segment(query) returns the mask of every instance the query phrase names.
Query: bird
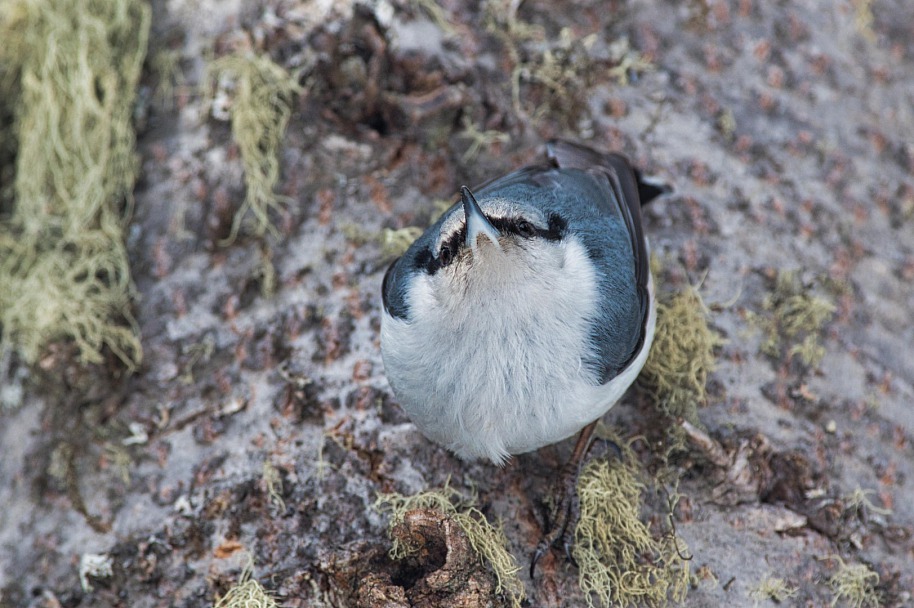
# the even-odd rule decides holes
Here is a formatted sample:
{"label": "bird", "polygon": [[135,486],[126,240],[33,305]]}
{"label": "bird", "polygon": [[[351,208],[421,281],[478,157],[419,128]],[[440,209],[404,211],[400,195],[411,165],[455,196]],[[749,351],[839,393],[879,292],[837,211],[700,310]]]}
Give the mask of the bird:
{"label": "bird", "polygon": [[545,160],[491,180],[472,190],[463,185],[459,199],[386,270],[382,285],[381,353],[386,374],[397,401],[422,434],[465,460],[487,459],[501,466],[513,455],[530,452],[580,433],[571,461],[580,462],[598,420],[623,396],[646,362],[656,328],[656,309],[647,242],[642,225],[641,204],[663,193],[665,189],[643,178],[622,154],[601,152],[571,141],[557,140],[547,143]]}
{"label": "bird", "polygon": [[647,242],[642,228],[641,199],[657,196],[659,187],[643,181],[623,155],[600,153],[581,145],[559,140],[548,143],[546,163],[526,167],[491,181],[473,191],[463,186],[460,198],[387,269],[382,286],[381,352],[386,374],[401,407],[424,435],[465,459],[485,458],[502,465],[509,457],[564,440],[604,415],[631,385],[646,361],[657,321]]}

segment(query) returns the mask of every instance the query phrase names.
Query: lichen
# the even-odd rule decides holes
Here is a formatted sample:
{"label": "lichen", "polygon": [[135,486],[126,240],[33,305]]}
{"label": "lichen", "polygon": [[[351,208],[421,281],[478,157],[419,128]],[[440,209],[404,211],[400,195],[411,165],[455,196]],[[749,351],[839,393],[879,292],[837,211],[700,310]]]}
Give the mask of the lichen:
{"label": "lichen", "polygon": [[175,104],[175,93],[177,88],[185,85],[185,79],[181,64],[183,57],[181,49],[163,49],[154,54],[149,62],[151,72],[155,75],[157,82],[155,95],[165,107],[172,108]]}
{"label": "lichen", "polygon": [[487,30],[501,40],[513,66],[510,82],[512,100],[515,113],[521,115],[529,113],[535,120],[545,116],[575,125],[586,112],[588,100],[587,91],[596,82],[595,74],[607,75],[622,85],[627,85],[633,75],[655,69],[648,59],[630,47],[628,39],[623,37],[600,49],[599,57],[593,50],[601,36],[595,32],[583,36],[569,27],[562,28],[556,37],[550,38],[541,25],[527,22],[518,17],[518,9],[521,3],[514,0],[490,0],[484,4],[484,23]]}
{"label": "lichen", "polygon": [[876,588],[880,580],[879,575],[866,564],[859,564],[849,565],[839,558],[839,569],[833,576],[828,579],[827,585],[834,594],[830,605],[835,606],[840,603],[852,608],[875,607],[880,606],[880,598]]}
{"label": "lichen", "polygon": [[811,288],[804,285],[796,271],[781,271],[776,275],[774,288],[763,301],[763,314],[750,316],[750,321],[762,330],[764,337],[761,347],[761,352],[775,360],[797,356],[806,366],[817,367],[825,354],[825,349],[820,342],[820,335],[824,326],[831,318],[835,311],[835,306],[828,299],[813,293]]}
{"label": "lichen", "polygon": [[852,0],[852,4],[854,9],[854,25],[859,34],[869,43],[875,43],[876,37],[874,26],[873,0]]}
{"label": "lichen", "polygon": [[260,286],[261,296],[266,299],[272,298],[276,293],[278,277],[273,261],[273,254],[271,249],[265,245],[261,243],[259,259],[259,263],[256,274],[260,281]]}
{"label": "lichen", "polygon": [[850,512],[859,513],[870,513],[882,516],[887,516],[892,514],[893,510],[876,506],[869,498],[870,495],[875,494],[875,490],[865,490],[859,487],[849,494],[841,498],[845,504],[845,509]]}
{"label": "lichen", "polygon": [[151,9],[141,0],[91,0],[87,2],[36,0],[7,2],[0,23],[0,64],[4,65],[0,80],[0,117],[13,114],[14,121],[2,129],[15,141],[12,187],[2,193],[6,213],[0,226],[0,320],[5,348],[16,350],[27,362],[35,362],[50,341],[73,339],[83,362],[100,363],[106,347],[133,370],[143,358],[137,325],[131,314],[132,287],[124,238],[138,163],[134,152],[135,137],[131,124],[133,103],[148,41]]}
{"label": "lichen", "polygon": [[219,598],[214,604],[214,608],[278,608],[278,603],[259,582],[251,578],[252,567],[249,563],[242,572],[238,582],[227,591],[225,595]]}
{"label": "lichen", "polygon": [[88,577],[99,578],[110,578],[113,573],[113,560],[108,554],[95,554],[85,553],[81,555],[78,573],[81,587],[84,593],[90,593],[95,589],[90,582]]}
{"label": "lichen", "polygon": [[750,589],[748,593],[749,598],[753,600],[756,606],[761,602],[770,599],[779,603],[791,598],[797,594],[797,588],[789,586],[784,579],[775,577],[770,577],[763,580],[756,586]]}
{"label": "lichen", "polygon": [[277,508],[279,512],[284,512],[286,507],[282,497],[283,489],[283,482],[278,470],[272,464],[269,460],[265,460],[262,469],[263,480],[271,503]]}
{"label": "lichen", "polygon": [[265,56],[233,54],[216,59],[208,66],[207,81],[226,105],[214,109],[214,116],[225,110],[231,121],[233,137],[239,148],[244,169],[246,189],[245,198],[235,215],[230,234],[223,244],[229,244],[237,237],[243,221],[249,213],[253,216],[255,234],[261,236],[266,232],[277,233],[270,213],[280,211],[287,200],[274,192],[280,176],[279,155],[283,136],[291,115],[295,98],[302,90],[294,76]]}
{"label": "lichen", "polygon": [[456,31],[453,25],[452,19],[440,5],[434,0],[412,0],[411,4],[426,14],[442,32],[449,36],[454,35]]}
{"label": "lichen", "polygon": [[708,376],[714,369],[716,361],[713,351],[723,343],[722,337],[708,326],[708,312],[696,288],[690,286],[683,291],[659,299],[657,303],[657,324],[650,354],[638,380],[652,395],[658,408],[670,417],[684,419],[694,424],[698,424],[697,407],[706,400],[706,385]]}
{"label": "lichen", "polygon": [[379,238],[382,258],[387,260],[395,258],[403,254],[408,248],[423,232],[421,228],[414,226],[410,226],[399,229],[385,229],[381,231]]}
{"label": "lichen", "polygon": [[496,130],[488,130],[480,129],[473,121],[467,113],[463,118],[463,130],[459,135],[460,138],[468,140],[471,143],[461,158],[464,163],[474,160],[479,153],[483,148],[487,149],[496,143],[508,143],[510,140],[510,134]]}
{"label": "lichen", "polygon": [[[446,485],[441,489],[422,492],[408,497],[397,493],[380,494],[375,504],[376,509],[388,512],[390,516],[389,532],[403,522],[406,513],[418,509],[434,509],[452,519],[465,533],[473,549],[495,574],[497,583],[496,592],[505,594],[513,606],[519,607],[525,596],[524,587],[517,575],[520,569],[514,557],[507,549],[507,540],[501,527],[492,525],[480,511],[472,505],[472,500],[465,499],[454,489]],[[403,546],[391,533],[393,541],[389,556],[396,560],[403,559],[412,553],[411,547]]]}
{"label": "lichen", "polygon": [[573,557],[579,566],[579,585],[586,595],[588,606],[632,605],[662,606],[671,601],[682,602],[687,594],[690,580],[689,560],[682,558],[685,542],[671,531],[659,539],[655,538],[640,516],[644,487],[632,463],[634,458],[629,448],[623,448],[623,457],[607,460],[594,459],[584,466],[576,486],[580,503],[580,517],[574,533]]}

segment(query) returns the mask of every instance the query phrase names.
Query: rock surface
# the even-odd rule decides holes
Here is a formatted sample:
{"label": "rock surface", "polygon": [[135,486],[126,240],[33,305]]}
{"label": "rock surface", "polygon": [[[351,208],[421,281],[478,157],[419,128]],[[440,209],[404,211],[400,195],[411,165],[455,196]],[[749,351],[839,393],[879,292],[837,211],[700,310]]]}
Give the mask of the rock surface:
{"label": "rock surface", "polygon": [[[512,21],[506,8],[467,12],[461,3],[379,2],[364,5],[280,0],[258,3],[164,0],[155,2],[153,54],[179,49],[185,74],[172,99],[151,98],[139,145],[144,170],[129,242],[145,356],[140,373],[118,379],[117,367],[80,369],[65,345],[54,347],[38,369],[9,375],[0,414],[0,606],[206,606],[230,587],[251,555],[255,576],[283,606],[350,605],[437,605],[416,590],[432,579],[417,565],[410,574],[387,559],[386,520],[371,507],[379,492],[411,493],[445,484],[477,493],[479,507],[492,521],[501,520],[512,552],[524,565],[541,532],[543,496],[569,445],[518,457],[504,468],[461,462],[420,436],[399,409],[384,378],[378,345],[380,285],[386,265],[376,236],[383,229],[426,224],[438,199],[452,200],[459,185],[476,183],[536,158],[545,139],[563,135],[623,153],[674,185],[675,194],[647,207],[645,224],[655,252],[665,261],[664,289],[700,283],[713,326],[727,338],[699,420],[727,457],[715,465],[705,454],[681,459],[677,532],[687,541],[696,579],[687,606],[748,605],[764,580],[784,578],[795,605],[826,605],[835,597],[828,581],[843,562],[867,565],[880,576],[875,589],[885,606],[905,605],[914,586],[914,356],[914,6],[904,0],[788,3],[654,0],[523,4]],[[212,119],[199,91],[205,51],[253,48],[300,74],[305,89],[286,134],[281,191],[292,200],[276,223],[282,236],[219,245],[244,194],[241,163],[227,123]],[[802,283],[838,308],[820,340],[826,352],[818,368],[760,352],[763,335],[755,322],[781,270],[797,270]],[[557,554],[543,558],[535,581],[523,574],[530,606],[582,606],[576,569]],[[657,416],[636,388],[605,419],[626,437],[658,437]],[[503,605],[484,570],[462,578],[461,606]],[[511,136],[471,153],[466,125]],[[110,556],[112,574],[88,572],[80,582],[80,561],[86,553]],[[162,84],[150,73],[150,93]]]}

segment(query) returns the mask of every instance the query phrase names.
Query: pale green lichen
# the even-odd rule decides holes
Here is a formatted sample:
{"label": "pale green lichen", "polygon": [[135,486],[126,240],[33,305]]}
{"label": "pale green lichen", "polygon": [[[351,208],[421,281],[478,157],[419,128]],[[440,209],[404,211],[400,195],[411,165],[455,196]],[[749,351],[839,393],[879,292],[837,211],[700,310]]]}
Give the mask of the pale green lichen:
{"label": "pale green lichen", "polygon": [[658,408],[666,414],[674,418],[682,418],[694,424],[698,424],[697,407],[706,400],[706,387],[708,375],[713,371],[716,363],[714,350],[725,342],[708,324],[708,312],[696,288],[690,286],[683,291],[659,299],[657,303],[657,324],[650,354],[638,381],[650,391]]}
{"label": "pale green lichen", "polygon": [[259,582],[251,578],[252,565],[250,562],[243,570],[238,582],[227,591],[225,595],[219,598],[215,603],[213,608],[278,608],[278,603]]}
{"label": "pale green lichen", "polygon": [[233,54],[215,60],[207,68],[207,81],[226,100],[228,116],[231,120],[233,137],[239,148],[244,168],[246,191],[243,203],[235,214],[230,234],[223,244],[232,243],[237,236],[243,221],[249,213],[253,216],[255,233],[260,237],[266,232],[277,233],[270,213],[280,211],[287,200],[274,192],[280,175],[279,156],[283,136],[291,115],[295,98],[303,90],[294,77],[268,57],[242,54]]}
{"label": "pale green lichen", "polygon": [[891,515],[894,512],[890,509],[876,506],[869,498],[870,495],[875,494],[875,490],[865,490],[859,487],[850,494],[842,497],[847,511],[860,512],[865,512],[883,516]]}
{"label": "pale green lichen", "polygon": [[718,114],[717,123],[717,127],[719,131],[728,142],[732,140],[736,131],[737,125],[734,113],[731,109],[728,108],[723,110]]}
{"label": "pale green lichen", "polygon": [[2,74],[0,78],[0,117],[14,115],[12,124],[3,127],[5,153],[0,160],[8,159],[11,142],[15,141],[15,165],[0,169],[5,177],[12,173],[12,187],[3,192],[3,207],[10,209],[0,224],[0,314],[4,346],[16,350],[27,362],[35,362],[50,341],[73,339],[84,362],[100,363],[107,347],[133,370],[143,358],[137,325],[131,314],[132,285],[123,234],[132,204],[132,190],[138,166],[131,120],[139,76],[147,48],[150,17],[149,5],[138,0],[91,0],[87,2],[36,0],[6,2],[0,24]]}
{"label": "pale green lichen", "polygon": [[748,593],[749,598],[753,600],[756,606],[760,603],[769,599],[779,603],[794,597],[797,593],[797,588],[789,586],[784,579],[775,577],[770,577],[763,580],[757,585],[751,588]]}
{"label": "pale green lichen", "polygon": [[106,442],[104,446],[105,456],[111,469],[116,472],[125,486],[129,486],[131,479],[131,468],[133,465],[133,459],[125,446],[110,442]]}
{"label": "pale green lichen", "polygon": [[185,79],[181,64],[183,57],[182,49],[162,49],[155,53],[150,60],[150,68],[157,80],[156,96],[165,106],[170,108],[174,106],[176,89],[185,85]]}
{"label": "pale green lichen", "polygon": [[877,38],[874,29],[874,16],[872,7],[875,0],[852,0],[852,4],[854,9],[854,25],[860,35],[871,43],[875,43]]}
{"label": "pale green lichen", "polygon": [[283,482],[278,470],[272,464],[269,460],[265,460],[262,469],[263,480],[271,503],[281,512],[285,512],[285,503],[282,497],[283,489]]}
{"label": "pale green lichen", "polygon": [[830,605],[835,607],[839,604],[853,608],[876,607],[880,606],[880,597],[876,588],[880,580],[879,575],[866,564],[847,565],[838,557],[839,569],[833,576],[829,578],[827,583],[834,595]]}
{"label": "pale green lichen", "polygon": [[381,257],[388,260],[395,258],[403,254],[408,248],[423,232],[421,228],[414,226],[409,226],[399,229],[386,229],[382,230],[379,238],[381,250]]}
{"label": "pale green lichen", "polygon": [[215,351],[215,339],[210,335],[206,335],[201,342],[185,343],[181,345],[182,353],[187,359],[183,365],[183,371],[178,379],[183,385],[190,385],[195,382],[194,369],[198,364],[208,362]]}
{"label": "pale green lichen", "polygon": [[434,0],[411,0],[411,4],[426,14],[439,29],[446,35],[454,35],[456,31],[452,23],[452,19],[440,5]]}
{"label": "pale green lichen", "polygon": [[637,51],[631,48],[628,37],[623,37],[616,41],[610,45],[610,53],[612,61],[615,65],[608,71],[609,75],[615,78],[620,85],[627,85],[631,82],[632,75],[638,75],[656,70],[656,67],[649,59]]}
{"label": "pale green lichen", "polygon": [[95,589],[89,580],[90,576],[97,579],[110,578],[113,573],[113,560],[108,554],[95,554],[85,553],[81,555],[78,572],[81,587],[84,593],[89,593]]}
{"label": "pale green lichen", "polygon": [[510,141],[510,134],[496,130],[484,130],[479,128],[467,114],[463,118],[463,130],[459,135],[460,138],[469,140],[470,145],[464,153],[462,157],[463,162],[468,162],[476,158],[482,148],[489,149],[494,143],[506,143]]}
{"label": "pale green lichen", "polygon": [[774,288],[763,301],[764,314],[750,316],[750,320],[763,330],[764,339],[760,348],[763,353],[775,359],[797,356],[805,365],[813,367],[818,366],[825,354],[825,349],[820,342],[821,333],[825,325],[832,317],[835,311],[835,305],[823,296],[815,295],[809,287],[803,285],[796,271],[781,271],[776,276]]}
{"label": "pale green lichen", "polygon": [[279,278],[273,263],[273,257],[272,250],[265,245],[261,245],[260,250],[259,263],[256,274],[260,281],[260,286],[261,296],[267,299],[271,298],[275,295]]}
{"label": "pale green lichen", "polygon": [[583,468],[577,486],[580,504],[580,516],[574,535],[573,557],[579,566],[579,585],[586,595],[588,606],[632,605],[661,606],[684,600],[690,585],[689,560],[682,558],[686,543],[672,531],[657,540],[640,516],[644,487],[632,463],[634,458],[629,448],[623,448],[622,459],[592,460]]}
{"label": "pale green lichen", "polygon": [[472,505],[473,501],[462,498],[456,490],[446,485],[443,489],[422,492],[408,497],[397,493],[380,494],[375,504],[376,509],[388,512],[390,516],[389,531],[393,540],[389,557],[399,560],[411,554],[411,548],[400,543],[392,533],[395,526],[403,523],[406,513],[418,509],[430,509],[435,510],[452,519],[463,531],[473,549],[492,570],[496,578],[496,593],[505,594],[512,606],[519,607],[525,596],[524,587],[517,575],[520,569],[514,557],[507,549],[507,540],[501,527],[492,525],[481,512]]}
{"label": "pale green lichen", "polygon": [[[488,0],[484,5],[484,27],[501,40],[513,66],[510,82],[514,112],[520,115],[528,113],[535,119],[548,115],[574,125],[586,110],[588,88],[596,82],[595,75],[607,75],[622,85],[627,85],[632,75],[652,70],[654,66],[645,56],[631,49],[627,38],[621,38],[611,43],[602,57],[595,57],[592,49],[600,38],[598,33],[579,35],[568,27],[561,28],[557,37],[549,38],[543,26],[524,21],[517,15],[521,3],[516,0]],[[529,107],[528,100],[534,100],[535,107]]]}

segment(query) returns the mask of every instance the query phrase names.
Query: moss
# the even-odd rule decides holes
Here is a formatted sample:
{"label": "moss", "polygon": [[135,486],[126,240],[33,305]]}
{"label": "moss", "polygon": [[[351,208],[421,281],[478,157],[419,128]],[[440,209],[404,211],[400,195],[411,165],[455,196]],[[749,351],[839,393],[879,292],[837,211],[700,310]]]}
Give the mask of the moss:
{"label": "moss", "polygon": [[245,174],[246,192],[244,201],[235,215],[230,234],[223,244],[232,243],[237,236],[242,222],[249,213],[253,216],[255,233],[261,237],[266,231],[277,232],[270,217],[271,212],[280,210],[285,199],[274,192],[279,179],[279,155],[283,136],[291,115],[294,98],[302,90],[293,76],[266,56],[234,54],[217,59],[208,66],[207,81],[231,98],[228,113],[231,119],[233,137],[239,147]]}
{"label": "moss", "polygon": [[[446,485],[442,489],[423,492],[410,496],[405,496],[396,493],[379,495],[375,505],[376,509],[389,512],[390,516],[389,531],[393,531],[394,527],[403,522],[406,513],[418,509],[431,509],[436,510],[451,518],[465,533],[473,549],[495,574],[497,583],[496,592],[505,594],[513,606],[520,606],[525,594],[524,587],[517,575],[519,568],[513,556],[507,549],[507,540],[502,529],[489,523],[485,516],[468,501],[463,499],[456,490]],[[391,558],[399,560],[411,554],[410,547],[402,546],[395,537],[390,552]]]}
{"label": "moss", "polygon": [[832,318],[836,307],[826,298],[813,294],[810,287],[803,285],[796,271],[781,271],[776,275],[774,288],[763,302],[763,314],[750,316],[750,320],[763,331],[764,339],[761,348],[761,352],[776,360],[797,356],[807,366],[818,366],[825,354],[825,349],[820,343],[820,335],[824,325]]}
{"label": "moss", "polygon": [[672,532],[657,540],[639,516],[644,487],[633,464],[634,458],[629,448],[624,448],[622,459],[589,461],[579,477],[577,488],[580,504],[580,517],[575,530],[573,556],[579,566],[579,583],[587,598],[588,605],[592,607],[599,603],[604,606],[636,604],[650,606],[664,606],[671,600],[678,602],[684,601],[690,583],[689,562],[680,555],[685,548],[684,542]]}
{"label": "moss", "polygon": [[797,594],[797,589],[788,585],[783,578],[770,577],[763,580],[756,586],[749,590],[749,598],[753,600],[756,606],[763,601],[770,599],[779,603],[791,598]]}
{"label": "moss", "polygon": [[15,142],[12,187],[3,194],[8,212],[0,225],[0,317],[5,345],[14,349],[28,362],[35,362],[49,341],[73,339],[84,362],[101,363],[103,348],[109,348],[132,370],[142,358],[137,326],[130,313],[132,290],[124,236],[138,164],[134,153],[135,137],[130,123],[138,80],[148,44],[150,8],[139,0],[91,0],[87,2],[38,0],[6,2],[0,26],[0,38],[5,41],[0,55],[3,114],[15,116],[11,127],[5,129]]}
{"label": "moss", "polygon": [[707,310],[696,288],[690,287],[683,291],[659,300],[657,304],[657,324],[654,339],[649,357],[640,375],[640,381],[651,393],[659,409],[672,418],[682,418],[694,424],[698,424],[697,407],[705,401],[707,378],[715,366],[714,350],[724,342],[721,336],[709,327]]}
{"label": "moss", "polygon": [[874,607],[880,606],[880,598],[876,588],[880,579],[879,575],[868,566],[864,564],[847,565],[838,557],[839,569],[827,582],[828,586],[834,594],[832,601],[830,605],[835,606],[839,604],[849,606],[853,608]]}

